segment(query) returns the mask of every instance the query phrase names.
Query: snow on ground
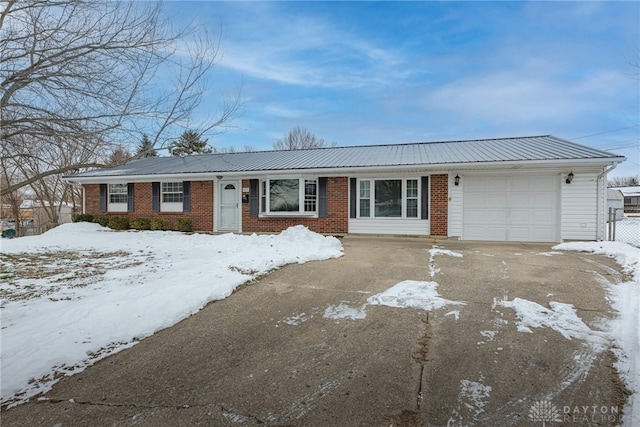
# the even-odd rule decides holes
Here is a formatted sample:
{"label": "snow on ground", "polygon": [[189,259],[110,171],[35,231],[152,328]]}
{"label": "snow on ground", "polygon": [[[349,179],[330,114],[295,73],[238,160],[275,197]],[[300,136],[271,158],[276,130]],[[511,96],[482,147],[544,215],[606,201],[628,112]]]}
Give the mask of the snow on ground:
{"label": "snow on ground", "polygon": [[367,303],[371,305],[383,305],[393,307],[407,307],[428,310],[434,310],[449,305],[466,305],[466,303],[462,302],[448,300],[440,297],[437,292],[438,283],[434,282],[430,282],[407,280],[397,284],[383,292],[372,296],[368,298]]}
{"label": "snow on ground", "polygon": [[595,331],[585,324],[577,314],[576,310],[572,304],[568,304],[552,301],[549,304],[551,309],[545,307],[532,301],[520,298],[516,298],[511,301],[499,301],[498,305],[514,309],[516,315],[519,319],[517,329],[521,332],[533,333],[532,328],[536,328],[547,327],[555,330],[564,336],[568,340],[575,338],[587,342],[592,345],[595,351],[603,351],[608,345],[608,334],[601,331]]}
{"label": "snow on ground", "polygon": [[292,227],[277,235],[223,235],[185,234],[177,232],[141,231],[116,232],[93,223],[74,223],[60,226],[42,235],[2,241],[0,294],[2,361],[1,372],[2,384],[1,395],[3,403],[19,403],[38,393],[48,391],[60,376],[76,373],[108,355],[133,345],[139,340],[174,324],[198,311],[210,301],[226,298],[241,284],[282,265],[342,256],[342,246],[338,239],[318,235],[301,226]]}
{"label": "snow on ground", "polygon": [[609,295],[613,309],[618,312],[618,317],[609,323],[610,332],[618,345],[613,350],[619,358],[616,366],[627,386],[633,392],[625,409],[625,426],[640,425],[640,282],[640,249],[618,242],[575,242],[557,245],[552,249],[559,250],[568,250],[590,252],[611,257],[621,266],[626,277],[616,283],[606,282],[610,289]]}
{"label": "snow on ground", "polygon": [[350,307],[346,302],[347,301],[343,301],[338,305],[331,305],[326,308],[323,317],[337,320],[347,318],[354,320],[360,319],[364,319],[366,316],[366,304],[364,304],[359,308]]}

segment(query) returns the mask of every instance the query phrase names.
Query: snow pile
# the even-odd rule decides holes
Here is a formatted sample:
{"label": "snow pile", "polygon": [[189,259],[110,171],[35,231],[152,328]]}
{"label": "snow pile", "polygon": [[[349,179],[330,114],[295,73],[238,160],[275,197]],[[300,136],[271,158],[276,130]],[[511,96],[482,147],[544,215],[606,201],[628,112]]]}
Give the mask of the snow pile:
{"label": "snow pile", "polygon": [[177,232],[143,231],[118,232],[90,223],[74,223],[60,226],[40,236],[26,237],[2,242],[2,316],[2,403],[13,401],[16,393],[22,393],[17,401],[23,401],[36,394],[50,389],[59,374],[70,375],[113,353],[134,345],[136,341],[174,324],[198,311],[210,301],[226,298],[241,284],[282,265],[339,257],[343,254],[339,239],[318,235],[301,226],[292,227],[277,235],[187,235]]}
{"label": "snow pile", "polygon": [[591,344],[597,352],[603,350],[608,346],[607,335],[600,331],[594,331],[586,325],[578,315],[573,305],[552,301],[549,303],[550,309],[531,301],[519,298],[516,298],[512,301],[502,301],[498,302],[499,305],[514,309],[518,318],[518,331],[532,333],[533,331],[529,328],[536,328],[547,327],[555,330],[561,334],[567,339],[577,338]]}
{"label": "snow pile", "polygon": [[437,291],[438,283],[421,281],[406,280],[401,282],[381,293],[371,296],[366,302],[371,305],[383,305],[393,307],[406,307],[427,310],[434,310],[449,305],[465,305],[467,303],[448,300],[440,297]]}
{"label": "snow pile", "polygon": [[629,279],[620,283],[609,283],[611,304],[614,309],[618,312],[619,316],[610,322],[611,333],[616,341],[617,348],[613,348],[618,358],[616,367],[623,377],[628,388],[634,392],[630,399],[625,412],[626,425],[638,425],[640,421],[640,265],[640,249],[618,242],[576,242],[557,245],[552,249],[561,250],[569,250],[590,252],[611,257],[620,265]]}

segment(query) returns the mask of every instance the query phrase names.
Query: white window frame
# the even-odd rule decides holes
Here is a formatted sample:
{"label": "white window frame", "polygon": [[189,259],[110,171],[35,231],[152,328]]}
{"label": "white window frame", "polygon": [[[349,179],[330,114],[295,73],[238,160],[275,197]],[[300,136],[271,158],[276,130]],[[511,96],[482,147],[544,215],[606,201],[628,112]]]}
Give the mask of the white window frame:
{"label": "white window frame", "polygon": [[[422,183],[420,177],[386,177],[382,178],[361,178],[357,180],[356,209],[356,216],[358,219],[385,220],[421,220],[421,211]],[[376,190],[376,181],[401,181],[401,216],[375,216]],[[407,200],[416,200],[417,208],[416,216],[407,216],[407,211],[408,205]],[[408,181],[415,181],[417,185],[417,194],[414,196],[408,196]],[[368,200],[369,216],[361,216],[362,202]],[[368,182],[368,197],[363,197],[362,191],[366,185],[362,185],[363,182]]]}
{"label": "white window frame", "polygon": [[[128,183],[112,183],[107,185],[107,212],[128,212]],[[126,201],[122,202],[112,202],[112,196],[120,196],[124,195]]]}
{"label": "white window frame", "polygon": [[[160,183],[160,212],[183,212],[184,203],[183,199],[184,193],[183,181],[168,181]],[[174,195],[176,194],[180,194],[182,200],[179,202],[164,202],[165,195]],[[179,184],[180,188],[180,192],[174,191],[168,191],[171,189],[165,189],[166,186],[174,185]]]}
{"label": "white window frame", "polygon": [[[288,216],[301,217],[317,217],[319,201],[318,197],[319,185],[319,181],[317,177],[270,177],[260,181],[260,198],[260,217]],[[298,211],[270,211],[271,199],[271,195],[269,190],[271,186],[271,181],[278,180],[298,180]],[[306,194],[307,184],[312,181],[315,185],[315,195]],[[305,211],[307,204],[312,204],[316,208],[312,211]]]}

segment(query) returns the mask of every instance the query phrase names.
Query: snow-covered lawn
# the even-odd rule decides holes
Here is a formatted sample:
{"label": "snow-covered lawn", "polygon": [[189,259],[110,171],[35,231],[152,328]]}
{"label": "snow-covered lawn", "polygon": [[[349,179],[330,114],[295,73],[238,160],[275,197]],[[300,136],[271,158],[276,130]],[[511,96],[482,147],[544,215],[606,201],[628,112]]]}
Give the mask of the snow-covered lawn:
{"label": "snow-covered lawn", "polygon": [[[640,249],[636,248],[624,243],[614,242],[576,242],[557,245],[554,249],[561,250],[585,251],[612,257],[621,266],[626,278],[617,283],[609,282],[603,279],[603,283],[609,287],[609,295],[612,307],[618,312],[618,317],[609,323],[610,333],[616,344],[613,350],[618,358],[617,368],[626,384],[627,388],[633,392],[624,410],[625,418],[624,425],[635,426],[640,422]],[[579,335],[584,333],[584,329],[573,318],[573,312],[565,307],[556,307],[567,313],[569,321],[561,322],[565,325],[570,325],[564,333]],[[590,341],[596,345],[602,345],[602,335],[591,336]]]}
{"label": "snow-covered lawn", "polygon": [[42,235],[2,241],[0,298],[1,322],[1,389],[2,403],[19,403],[38,393],[48,391],[60,377],[78,372],[110,354],[132,346],[138,341],[195,313],[210,301],[226,298],[241,284],[282,265],[339,257],[343,254],[339,239],[318,235],[301,226],[292,227],[277,235],[252,236],[228,234],[216,236],[200,234],[187,235],[176,232],[118,232],[90,223],[77,223],[60,226]]}

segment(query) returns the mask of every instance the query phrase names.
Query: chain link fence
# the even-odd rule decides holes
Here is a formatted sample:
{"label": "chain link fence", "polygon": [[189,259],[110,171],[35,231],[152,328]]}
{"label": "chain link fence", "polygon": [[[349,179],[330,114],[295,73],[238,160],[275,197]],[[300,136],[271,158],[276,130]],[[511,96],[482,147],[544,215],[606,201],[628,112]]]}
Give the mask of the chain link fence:
{"label": "chain link fence", "polygon": [[636,247],[640,247],[640,216],[625,216],[622,208],[609,208],[607,224],[607,240],[626,243]]}

